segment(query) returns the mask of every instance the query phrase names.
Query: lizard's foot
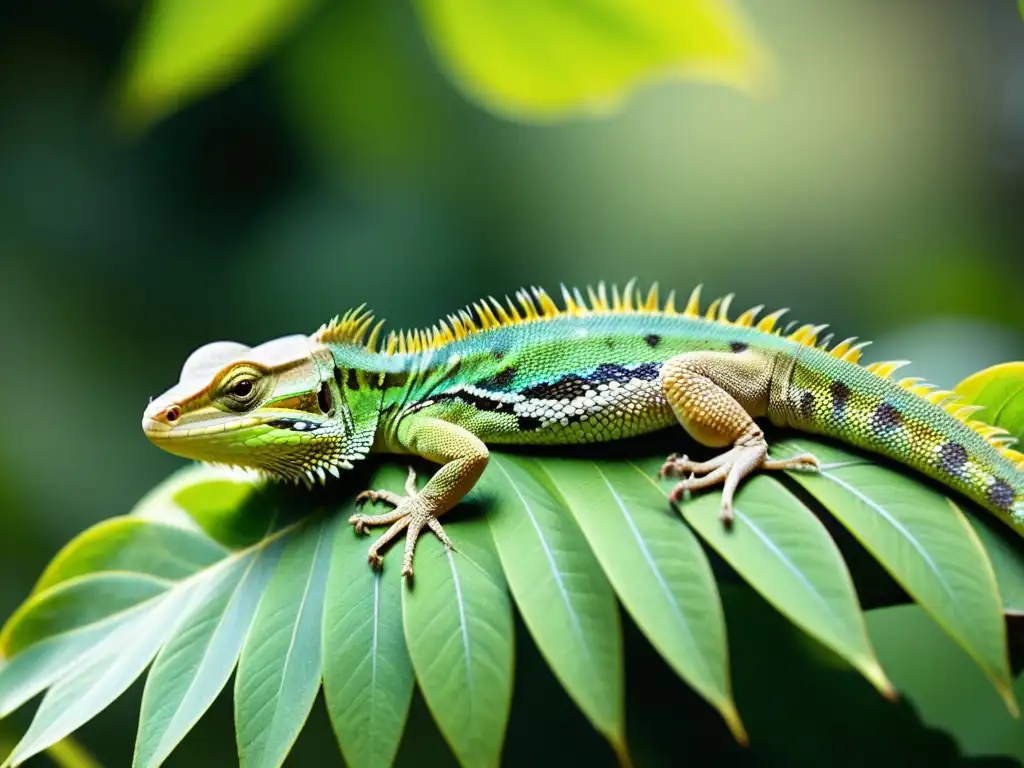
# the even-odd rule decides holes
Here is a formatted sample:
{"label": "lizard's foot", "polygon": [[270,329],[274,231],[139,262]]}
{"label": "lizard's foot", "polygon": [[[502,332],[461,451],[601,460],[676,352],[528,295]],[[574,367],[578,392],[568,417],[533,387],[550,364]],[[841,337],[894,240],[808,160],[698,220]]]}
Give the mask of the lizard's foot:
{"label": "lizard's foot", "polygon": [[391,525],[368,550],[368,562],[376,568],[382,567],[384,561],[379,552],[403,531],[407,529],[402,571],[402,577],[413,577],[413,559],[416,543],[424,526],[429,527],[449,550],[453,546],[435,515],[432,506],[417,490],[415,470],[410,466],[405,496],[385,490],[367,490],[356,496],[356,505],[361,506],[367,502],[373,503],[382,502],[393,505],[395,509],[389,513],[378,515],[355,514],[348,519],[359,535],[368,533],[371,526]]}
{"label": "lizard's foot", "polygon": [[757,469],[776,470],[820,470],[820,463],[814,455],[804,454],[781,460],[775,460],[767,458],[767,444],[759,439],[747,444],[740,444],[706,462],[693,462],[684,456],[670,455],[659,472],[661,478],[690,476],[676,484],[670,495],[671,501],[678,503],[686,493],[722,484],[723,490],[720,520],[728,526],[733,521],[733,499],[740,481]]}

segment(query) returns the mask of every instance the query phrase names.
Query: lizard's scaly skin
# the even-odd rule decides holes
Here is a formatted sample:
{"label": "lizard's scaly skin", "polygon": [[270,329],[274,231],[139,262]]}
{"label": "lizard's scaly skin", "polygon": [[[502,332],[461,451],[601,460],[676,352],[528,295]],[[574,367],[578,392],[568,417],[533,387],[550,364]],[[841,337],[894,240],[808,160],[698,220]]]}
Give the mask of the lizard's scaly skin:
{"label": "lizard's scaly skin", "polygon": [[382,341],[369,313],[354,309],[308,337],[286,337],[252,349],[222,342],[198,350],[185,365],[180,383],[151,404],[143,421],[147,434],[161,447],[187,457],[252,467],[279,478],[322,480],[372,451],[421,455],[445,466],[419,494],[371,496],[398,505],[393,514],[353,517],[356,527],[390,523],[387,540],[409,526],[404,572],[411,573],[414,537],[425,524],[440,533],[436,517],[456,504],[478,479],[487,463],[487,445],[518,444],[564,445],[616,440],[681,424],[701,443],[734,449],[701,466],[680,458],[665,465],[668,472],[702,474],[679,484],[678,491],[725,482],[723,516],[728,516],[734,487],[751,469],[815,465],[811,456],[784,463],[767,460],[763,435],[752,419],[765,418],[777,425],[825,435],[901,462],[972,498],[1016,526],[1024,520],[1024,456],[1010,449],[1004,432],[986,427],[952,397],[914,379],[892,380],[899,363],[859,364],[862,346],[849,339],[831,348],[817,339],[823,327],[802,326],[785,336],[777,327],[781,311],[759,318],[760,307],[728,319],[729,296],[701,311],[698,288],[682,311],[658,301],[656,288],[643,298],[631,284],[609,296],[603,285],[587,299],[563,289],[564,307],[559,308],[544,291],[518,292],[516,302],[482,301],[427,330],[393,333]]}

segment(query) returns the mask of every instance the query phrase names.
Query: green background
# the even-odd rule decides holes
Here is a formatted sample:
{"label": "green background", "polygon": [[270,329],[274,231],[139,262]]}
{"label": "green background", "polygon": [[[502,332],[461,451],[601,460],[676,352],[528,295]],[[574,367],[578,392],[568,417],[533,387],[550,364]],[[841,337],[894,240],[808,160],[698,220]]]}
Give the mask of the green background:
{"label": "green background", "polygon": [[[1021,302],[1024,183],[1024,28],[1014,2],[749,0],[743,4],[778,70],[772,88],[758,95],[700,82],[659,82],[642,87],[615,114],[538,126],[494,116],[461,94],[440,69],[414,10],[406,3],[341,0],[316,3],[239,80],[142,130],[128,130],[112,106],[141,7],[133,0],[7,2],[0,3],[0,410],[0,614],[9,615],[57,548],[90,523],[123,512],[180,462],[147,444],[138,424],[148,397],[169,387],[190,350],[219,337],[250,343],[303,331],[362,301],[397,325],[421,325],[478,297],[520,287],[640,279],[684,292],[703,281],[707,295],[737,291],[736,305],[792,306],[794,317],[876,340],[870,359],[912,358],[916,374],[948,387],[975,369],[1024,355]],[[869,617],[882,664],[910,699],[890,706],[853,674],[840,670],[754,596],[737,587],[724,594],[738,703],[749,723],[772,717],[774,741],[734,748],[714,713],[674,678],[633,628],[627,632],[630,736],[638,764],[661,765],[701,748],[741,764],[951,762],[958,753],[1024,755],[1023,726],[1011,722],[979,673],[914,607],[887,609]],[[517,687],[505,757],[510,765],[591,759],[611,764],[611,755],[553,681],[520,625],[517,634]],[[110,767],[129,764],[141,685],[82,732],[85,745]],[[233,759],[229,702],[220,702],[171,760],[172,765],[225,765]],[[450,758],[419,700],[398,761],[411,766]],[[319,704],[292,760],[296,766],[338,761],[326,715]],[[956,727],[956,741],[929,726]]]}

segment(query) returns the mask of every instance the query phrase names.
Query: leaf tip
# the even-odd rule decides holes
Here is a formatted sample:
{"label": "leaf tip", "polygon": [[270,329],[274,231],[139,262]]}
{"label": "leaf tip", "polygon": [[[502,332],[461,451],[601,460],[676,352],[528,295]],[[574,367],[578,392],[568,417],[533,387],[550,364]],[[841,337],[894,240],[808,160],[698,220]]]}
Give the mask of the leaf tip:
{"label": "leaf tip", "polygon": [[1012,685],[1004,682],[998,686],[999,692],[1011,716],[1016,720],[1020,720],[1020,708],[1015,696]]}
{"label": "leaf tip", "polygon": [[901,699],[901,693],[886,679],[884,681],[884,685],[876,686],[886,700],[892,703],[898,703]]}
{"label": "leaf tip", "polygon": [[859,665],[861,673],[879,692],[887,701],[895,703],[902,698],[899,692],[891,682],[886,675],[880,664],[873,658]]}
{"label": "leaf tip", "polygon": [[749,737],[740,717],[738,711],[730,700],[719,708],[719,710],[723,717],[728,728],[739,745],[745,747],[749,746]]}
{"label": "leaf tip", "polygon": [[611,745],[615,753],[620,768],[633,768],[634,764],[628,750],[628,746],[620,734],[611,740]]}

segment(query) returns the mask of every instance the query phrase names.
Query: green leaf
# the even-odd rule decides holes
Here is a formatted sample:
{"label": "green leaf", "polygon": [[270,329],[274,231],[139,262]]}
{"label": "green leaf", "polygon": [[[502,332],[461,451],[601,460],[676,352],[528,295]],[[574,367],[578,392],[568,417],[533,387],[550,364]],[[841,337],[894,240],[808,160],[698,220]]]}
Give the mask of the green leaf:
{"label": "green leaf", "polygon": [[[302,544],[295,524],[282,528],[276,520],[309,514],[311,507],[301,493],[288,496],[234,475],[233,482],[250,488],[227,488],[223,471],[200,468],[177,473],[139,503],[131,515],[96,525],[66,547],[46,571],[35,592],[8,621],[0,637],[0,646],[11,660],[0,667],[0,717],[49,686],[32,726],[13,756],[16,763],[50,746],[103,709],[140,675],[156,654],[160,654],[145,695],[138,764],[157,764],[189,730],[229,678],[277,552],[287,544]],[[246,549],[233,554],[211,538],[207,530],[227,532],[223,522],[237,517],[240,510],[253,514],[264,536]],[[315,606],[307,609],[319,649],[322,596],[330,559],[325,545],[314,580]],[[237,529],[251,539],[252,523],[247,521]],[[307,636],[297,632],[299,651],[305,653]],[[318,687],[320,660],[312,661]],[[292,705],[286,691],[284,710]],[[201,525],[196,512],[206,511]]]}
{"label": "green leaf", "polygon": [[34,590],[37,593],[65,581],[99,571],[122,571],[148,575],[163,580],[179,580],[218,562],[227,554],[224,549],[208,538],[198,533],[167,525],[156,524],[134,517],[119,517],[100,523],[76,538],[57,555],[44,572]]}
{"label": "green leaf", "polygon": [[135,33],[124,84],[123,105],[128,117],[134,121],[148,122],[163,116],[189,101],[225,85],[257,61],[294,25],[311,6],[310,0],[234,0],[230,3],[208,2],[201,0],[151,0]]}
{"label": "green leaf", "polygon": [[1024,441],[1024,362],[1013,362],[994,366],[970,376],[955,387],[955,391],[968,403],[986,407],[975,417],[983,422],[992,426],[1004,428],[1020,441]]}
{"label": "green leaf", "polygon": [[195,464],[176,471],[142,498],[129,513],[130,517],[180,528],[206,536],[222,546],[235,550],[256,544],[275,528],[295,521],[302,516],[289,509],[287,500],[276,485],[260,483],[252,474],[229,468]]}
{"label": "green leaf", "polygon": [[1022,552],[1019,534],[1009,529],[989,512],[975,505],[965,502],[958,502],[963,505],[962,510],[986,552],[995,574],[1004,613],[1024,616],[1024,552]]}
{"label": "green leaf", "polygon": [[564,500],[557,494],[543,469],[543,462],[530,457],[494,454],[483,480],[491,505],[486,514],[509,586],[526,625],[553,672],[582,711],[622,756],[626,754],[623,696],[623,672],[621,632],[614,592]]}
{"label": "green leaf", "polygon": [[[367,561],[367,541],[346,526],[336,534],[326,593],[323,646],[331,651],[324,658],[324,693],[331,720],[347,764],[355,768],[387,767],[393,763],[403,731],[414,686],[414,677],[403,633],[402,604],[402,584],[397,567],[385,573],[369,568]],[[376,474],[369,487],[400,487],[404,472],[390,465]],[[355,510],[353,504],[337,513],[344,522]]]}
{"label": "green leaf", "polygon": [[524,120],[549,120],[564,116],[609,111],[619,105],[638,85],[660,77],[686,77],[721,82],[749,90],[762,82],[767,61],[743,17],[732,4],[711,0],[650,0],[640,3],[623,0],[578,0],[572,3],[537,0],[462,2],[458,0],[418,0],[416,7],[438,58],[465,92],[498,114]]}
{"label": "green leaf", "polygon": [[311,522],[291,536],[267,586],[241,654],[235,686],[235,707],[239,758],[242,768],[262,768],[281,765],[306,721],[321,683],[323,606],[336,520],[319,519]]}
{"label": "green leaf", "polygon": [[672,512],[662,492],[652,481],[627,462],[596,462],[546,459],[544,465],[556,489],[567,503],[622,602],[655,647],[683,679],[718,710],[737,739],[744,742],[747,738],[734,704],[729,681],[724,620],[716,584],[704,552],[692,532]]}
{"label": "green leaf", "polygon": [[247,553],[229,566],[229,571],[203,606],[186,620],[176,634],[161,650],[148,677],[143,697],[133,766],[159,766],[206,711],[226,684],[235,667],[243,642],[248,634],[260,599],[283,547],[283,542],[278,539],[262,550]]}
{"label": "green leaf", "polygon": [[108,619],[82,628],[53,635],[20,652],[9,662],[0,667],[0,718],[5,717],[42,691],[70,674],[93,648],[119,643],[140,631],[148,621],[149,605],[145,604],[134,610],[124,611]]}
{"label": "green leaf", "polygon": [[187,589],[172,590],[155,600],[153,605],[145,614],[145,621],[130,625],[134,631],[129,635],[121,629],[116,642],[105,642],[86,654],[75,667],[70,676],[55,684],[44,697],[29,729],[11,756],[11,763],[16,766],[61,740],[104,709],[125,691],[141,674],[182,618],[200,606],[225,575],[226,570],[219,570]]}
{"label": "green leaf", "polygon": [[[511,608],[500,566],[486,520],[479,517],[457,519],[459,512],[446,514],[444,521],[458,551],[447,551],[436,537],[427,531],[417,545],[415,583],[402,591],[405,638],[418,682],[433,717],[462,766],[469,768],[498,766],[511,703],[513,654],[513,630]],[[390,568],[397,571],[398,563],[391,561]],[[400,551],[390,556],[400,560]],[[385,561],[385,577],[390,565]]]}
{"label": "green leaf", "polygon": [[180,506],[211,539],[231,549],[240,549],[256,543],[266,535],[274,520],[270,518],[278,512],[272,501],[273,491],[239,478],[218,478],[214,477],[201,482],[191,482],[177,489],[171,497],[176,505]]}
{"label": "green leaf", "polygon": [[[1024,361],[994,366],[972,375],[956,386],[955,390],[967,403],[986,407],[976,417],[983,422],[1005,429],[1019,441],[1024,441]],[[1004,609],[1008,613],[1024,614],[1024,565],[1018,532],[1010,533],[1004,524],[997,524],[992,514],[974,504],[958,502],[964,504],[967,517],[987,552],[995,572]]]}
{"label": "green leaf", "polygon": [[808,445],[805,440],[789,440],[773,446],[773,455],[784,457],[812,451],[823,463],[821,474],[790,473],[844,525],[928,613],[972,656],[995,686],[1012,713],[1019,711],[1012,688],[1001,604],[993,570],[986,553],[961,512],[943,494],[900,472],[865,461],[859,455],[821,444]]}
{"label": "green leaf", "polygon": [[[894,698],[895,692],[875,656],[853,584],[839,550],[821,522],[791,493],[772,478],[763,475],[751,478],[742,485],[735,501],[733,525],[727,529],[719,519],[721,493],[702,493],[678,506],[687,521],[748,583],[784,615],[856,668],[887,697]],[[638,469],[646,477],[657,478],[661,461],[638,464]],[[675,481],[667,481],[662,485],[667,495]]]}
{"label": "green leaf", "polygon": [[139,606],[148,604],[164,595],[172,586],[170,582],[142,574],[122,572],[99,572],[64,582],[32,597],[11,617],[0,636],[0,648],[5,656],[12,657],[40,641],[103,621]]}

